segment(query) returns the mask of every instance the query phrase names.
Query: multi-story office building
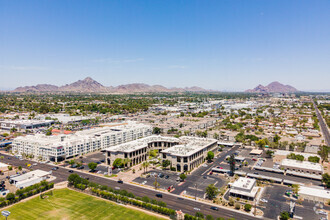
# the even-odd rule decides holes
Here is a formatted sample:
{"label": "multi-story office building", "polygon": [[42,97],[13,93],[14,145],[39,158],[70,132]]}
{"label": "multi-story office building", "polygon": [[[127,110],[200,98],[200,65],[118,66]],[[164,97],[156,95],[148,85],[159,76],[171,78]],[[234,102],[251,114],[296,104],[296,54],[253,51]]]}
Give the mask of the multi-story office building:
{"label": "multi-story office building", "polygon": [[110,147],[151,135],[152,133],[152,127],[146,125],[129,122],[126,123],[111,125],[99,128],[94,128],[89,130],[79,131],[73,134],[66,135],[62,134],[54,136],[47,136],[42,134],[22,136],[15,139],[12,144],[12,149],[14,153],[24,155],[32,155],[35,157],[40,157],[44,160],[56,161],[66,159],[66,158],[80,155]]}
{"label": "multi-story office building", "polygon": [[160,152],[162,160],[169,160],[171,163],[171,167],[174,167],[178,172],[191,170],[200,164],[204,162],[208,151],[216,152],[217,148],[217,141],[214,139],[210,139],[191,137],[182,137],[178,138],[158,136],[152,136],[112,147],[106,148],[106,160],[108,165],[112,165],[114,161],[118,158],[125,159],[129,159],[128,166],[133,166],[147,160],[149,150],[157,150]]}

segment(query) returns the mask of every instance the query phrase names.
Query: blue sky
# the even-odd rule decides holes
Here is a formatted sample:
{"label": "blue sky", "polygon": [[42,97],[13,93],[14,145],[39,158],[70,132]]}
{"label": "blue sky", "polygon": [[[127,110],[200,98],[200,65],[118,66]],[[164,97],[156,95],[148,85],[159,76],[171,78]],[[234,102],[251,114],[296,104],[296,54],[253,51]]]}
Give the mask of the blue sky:
{"label": "blue sky", "polygon": [[273,81],[279,81],[285,84],[290,84],[301,90],[309,90],[330,91],[330,1],[278,0],[238,0],[162,1],[153,0],[147,1],[126,0],[118,1],[28,1],[0,0],[0,71],[1,75],[0,88],[6,89],[24,85],[32,85],[43,83],[62,85],[90,76],[106,86],[133,83],[159,84],[169,87],[199,86],[210,89],[240,91],[254,87],[258,84],[267,84]]}

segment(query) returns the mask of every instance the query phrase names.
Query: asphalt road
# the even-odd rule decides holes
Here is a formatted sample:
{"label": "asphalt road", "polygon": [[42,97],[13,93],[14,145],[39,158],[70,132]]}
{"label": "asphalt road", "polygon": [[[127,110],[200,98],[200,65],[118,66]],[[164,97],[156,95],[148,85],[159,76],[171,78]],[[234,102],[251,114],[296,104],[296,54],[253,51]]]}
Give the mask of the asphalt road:
{"label": "asphalt road", "polygon": [[[193,215],[197,212],[193,208],[199,208],[201,212],[205,215],[211,215],[215,217],[235,218],[236,220],[240,219],[245,220],[252,220],[257,218],[250,215],[229,210],[219,207],[218,211],[211,210],[210,208],[212,205],[184,198],[184,200],[178,200],[178,196],[173,195],[171,194],[163,193],[162,201],[167,202],[167,207],[177,210],[181,210],[185,213]],[[94,175],[82,172],[75,170],[74,172],[85,178],[89,178],[90,181],[103,185],[111,186],[112,188],[119,187],[128,191],[139,197],[147,196],[153,199],[158,199],[155,195],[156,193],[160,193],[153,190],[139,187],[134,185],[128,184],[120,184],[113,180],[104,178]],[[25,166],[25,163],[33,164],[33,162],[25,160],[20,160],[12,156],[1,154],[0,155],[5,157],[2,162],[12,165],[17,166]],[[67,179],[70,174],[66,168],[60,167],[57,171],[53,171],[53,175],[57,179],[53,182],[59,182],[67,180]],[[33,165],[33,169],[39,169],[47,171],[50,171],[54,166],[47,164],[42,164],[38,163],[38,165],[34,166]],[[219,160],[222,158],[218,158]]]}
{"label": "asphalt road", "polygon": [[329,146],[330,146],[330,136],[328,128],[318,108],[317,107],[317,106],[314,101],[313,99],[313,104],[316,111],[316,114],[318,118],[319,123],[321,127],[322,132],[325,140],[326,145]]}

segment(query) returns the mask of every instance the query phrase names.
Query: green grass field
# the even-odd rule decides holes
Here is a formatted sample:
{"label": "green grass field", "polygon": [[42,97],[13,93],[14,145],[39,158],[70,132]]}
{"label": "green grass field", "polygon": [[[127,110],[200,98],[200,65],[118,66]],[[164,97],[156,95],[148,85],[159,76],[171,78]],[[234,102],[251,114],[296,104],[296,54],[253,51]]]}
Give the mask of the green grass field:
{"label": "green grass field", "polygon": [[[37,197],[5,209],[11,212],[11,214],[8,218],[8,220],[15,219],[20,219],[24,220],[33,219],[72,219],[77,220],[86,219],[103,219],[126,220],[126,219],[133,220],[140,220],[148,219],[152,220],[161,219],[154,216],[148,215],[143,212],[128,208],[103,200],[81,193],[67,189],[61,189],[57,190],[54,190],[54,195],[44,199]],[[5,219],[2,215],[0,219]]]}

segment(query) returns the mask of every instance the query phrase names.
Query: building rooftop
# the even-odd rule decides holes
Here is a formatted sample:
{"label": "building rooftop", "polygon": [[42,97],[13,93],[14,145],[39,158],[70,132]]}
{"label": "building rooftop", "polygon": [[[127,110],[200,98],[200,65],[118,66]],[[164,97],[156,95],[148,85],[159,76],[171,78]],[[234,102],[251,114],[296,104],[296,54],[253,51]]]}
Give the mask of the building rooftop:
{"label": "building rooftop", "polygon": [[283,159],[281,163],[282,166],[286,166],[295,167],[299,168],[306,169],[314,170],[323,172],[323,168],[321,164],[317,163],[313,163],[308,161],[299,161],[291,159]]}
{"label": "building rooftop", "polygon": [[171,147],[162,151],[164,153],[170,153],[177,156],[188,156],[202,149],[207,145],[214,143],[216,143],[216,139],[211,139],[192,137],[182,137],[178,138],[170,137],[158,136],[155,135],[151,136],[115,146],[107,148],[106,151],[115,152],[131,152],[147,147],[148,143],[160,141],[163,141],[175,143],[179,143],[179,144]]}
{"label": "building rooftop", "polygon": [[162,153],[170,153],[171,155],[178,156],[189,156],[205,148],[205,147],[214,143],[217,143],[217,140],[213,139],[204,138],[188,137],[180,137],[180,144],[169,148],[162,151]]}
{"label": "building rooftop", "polygon": [[16,181],[16,182],[23,181],[29,179],[39,177],[37,178],[45,176],[50,174],[51,173],[41,170],[35,170],[30,172],[29,172],[25,174],[11,178],[11,180]]}
{"label": "building rooftop", "polygon": [[242,177],[238,177],[240,178],[234,182],[231,187],[237,189],[239,189],[250,190],[248,191],[252,190],[252,189],[255,184],[256,180],[254,179]]}
{"label": "building rooftop", "polygon": [[108,135],[114,135],[120,132],[125,132],[129,131],[133,129],[140,129],[148,127],[152,128],[146,125],[134,123],[135,122],[130,122],[126,123],[122,123],[120,124],[116,123],[110,124],[107,126],[89,129],[88,130],[78,131],[75,133],[66,135],[64,134],[48,136],[41,134],[22,136],[15,138],[13,142],[18,141],[24,142],[25,141],[30,143],[32,142],[46,148],[50,148],[54,147],[65,146],[73,144],[77,144],[84,143],[84,141],[89,141],[101,136]]}
{"label": "building rooftop", "polygon": [[127,152],[125,153],[131,152],[147,147],[149,143],[157,141],[161,141],[174,142],[178,142],[179,140],[178,138],[168,137],[154,135],[152,136],[151,136],[139,139],[126,143],[125,143],[115,146],[110,147],[105,149],[106,151],[115,152],[119,152],[117,151],[123,152]]}
{"label": "building rooftop", "polygon": [[299,190],[299,194],[309,195],[315,197],[324,198],[329,200],[330,198],[330,191],[323,188],[310,187],[300,186]]}

